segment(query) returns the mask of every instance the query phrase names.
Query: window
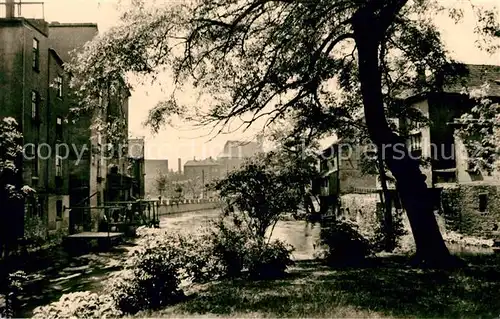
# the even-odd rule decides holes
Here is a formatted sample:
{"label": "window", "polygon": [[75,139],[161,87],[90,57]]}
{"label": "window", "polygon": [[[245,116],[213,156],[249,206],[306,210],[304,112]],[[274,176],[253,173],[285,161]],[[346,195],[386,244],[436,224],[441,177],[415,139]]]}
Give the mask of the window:
{"label": "window", "polygon": [[487,204],[488,198],[486,193],[482,193],[480,194],[479,195],[479,211],[482,212],[486,212],[487,208]]}
{"label": "window", "polygon": [[101,173],[101,164],[100,159],[97,163],[97,181],[99,182],[102,176]]}
{"label": "window", "polygon": [[33,40],[33,50],[32,48],[33,54],[33,58],[32,65],[34,70],[38,71],[39,69],[40,51],[39,46],[39,42],[35,37]]}
{"label": "window", "polygon": [[410,136],[410,151],[421,150],[422,148],[422,144],[421,146],[422,140],[422,135],[420,134],[417,134]]}
{"label": "window", "polygon": [[328,188],[329,186],[329,182],[328,178],[324,178],[322,181],[322,187],[324,188]]}
{"label": "window", "polygon": [[62,177],[62,157],[58,155],[56,157],[56,177]]}
{"label": "window", "polygon": [[31,98],[31,111],[32,119],[34,120],[38,120],[39,118],[39,109],[40,99],[39,95],[37,91],[32,91]]}
{"label": "window", "polygon": [[63,139],[63,132],[62,119],[61,117],[57,117],[56,122],[56,138],[58,141],[62,141]]}
{"label": "window", "polygon": [[62,200],[57,200],[56,203],[56,213],[57,219],[62,219],[63,215],[63,204]]}
{"label": "window", "polygon": [[32,167],[32,178],[38,178],[39,169],[38,164],[39,160],[38,153],[38,145],[35,144],[33,152]]}
{"label": "window", "polygon": [[58,75],[55,80],[55,87],[57,92],[57,96],[58,98],[62,98],[63,94],[63,80],[62,76]]}

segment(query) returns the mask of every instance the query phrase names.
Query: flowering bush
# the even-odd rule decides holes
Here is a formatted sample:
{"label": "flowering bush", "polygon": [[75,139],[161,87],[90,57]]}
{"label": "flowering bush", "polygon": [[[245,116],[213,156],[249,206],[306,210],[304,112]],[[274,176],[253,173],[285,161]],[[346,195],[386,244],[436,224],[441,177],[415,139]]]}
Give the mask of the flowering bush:
{"label": "flowering bush", "polygon": [[39,319],[48,319],[55,318],[59,319],[68,318],[115,318],[124,315],[121,311],[117,309],[113,300],[110,295],[104,294],[100,295],[95,293],[87,292],[74,292],[62,296],[59,301],[50,304],[45,306],[39,307],[34,310],[32,318]]}
{"label": "flowering bush", "polygon": [[137,243],[141,246],[154,247],[168,247],[175,252],[173,257],[180,268],[180,278],[194,282],[205,282],[219,278],[225,271],[224,267],[220,259],[214,252],[215,237],[213,231],[206,228],[200,228],[193,234],[189,235],[179,234],[172,234],[163,230],[153,229],[138,229],[138,233],[140,237]]}
{"label": "flowering bush", "polygon": [[178,256],[179,251],[177,247],[159,239],[152,242],[150,237],[145,239],[139,249],[132,251],[127,260],[125,265],[125,269],[112,276],[107,289],[119,309],[125,313],[135,313],[142,310],[152,309],[156,309],[171,303],[177,300],[183,295],[179,288],[180,280],[179,276],[181,265]]}
{"label": "flowering bush", "polygon": [[39,246],[45,242],[47,237],[48,229],[46,224],[42,218],[38,216],[28,216],[26,213],[24,217],[25,227],[25,234],[24,238],[30,243],[34,245]]}

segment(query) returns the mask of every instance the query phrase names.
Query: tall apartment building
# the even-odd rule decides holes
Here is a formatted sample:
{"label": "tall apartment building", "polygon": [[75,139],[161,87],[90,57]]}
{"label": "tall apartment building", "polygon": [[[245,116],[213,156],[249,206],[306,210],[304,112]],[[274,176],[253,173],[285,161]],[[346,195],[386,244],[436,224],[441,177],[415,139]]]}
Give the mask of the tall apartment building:
{"label": "tall apartment building", "polygon": [[[88,208],[104,205],[104,201],[114,194],[120,199],[127,199],[132,190],[132,186],[124,183],[112,184],[106,182],[108,171],[112,171],[123,177],[130,170],[127,151],[119,152],[111,159],[93,151],[106,144],[106,135],[90,130],[90,124],[95,114],[86,115],[73,123],[68,111],[78,103],[70,92],[69,84],[70,76],[64,69],[64,64],[71,61],[71,51],[81,50],[86,42],[92,40],[98,33],[97,24],[74,24],[48,23],[43,19],[29,19],[22,16],[22,4],[10,0],[5,3],[5,17],[0,17],[0,118],[11,117],[16,119],[23,134],[23,142],[25,152],[19,172],[20,183],[30,186],[36,190],[36,195],[25,202],[24,212],[27,217],[38,216],[45,221],[49,232],[70,227],[70,231],[96,228],[98,217],[104,214],[103,210]],[[108,113],[104,115],[105,119],[120,118],[128,122],[128,90],[123,89],[120,95],[112,96],[105,103],[109,102]],[[122,126],[125,138],[121,143],[126,147],[128,124]]]}
{"label": "tall apartment building", "polygon": [[0,20],[0,117],[12,117],[16,119],[22,132],[26,155],[20,168],[20,176],[22,183],[36,190],[36,195],[25,203],[25,212],[30,216],[39,216],[47,223],[49,232],[62,228],[68,221],[68,213],[62,208],[69,205],[68,163],[55,154],[58,144],[66,143],[68,136],[67,127],[63,120],[68,112],[67,79],[63,67],[63,62],[58,52],[52,49],[49,38],[49,25],[43,20],[26,19],[14,16],[13,4],[9,3],[6,10],[7,15]]}
{"label": "tall apartment building", "polygon": [[[106,201],[123,201],[132,199],[132,174],[126,146],[128,142],[128,100],[131,93],[123,86],[118,94],[103,92],[102,102],[107,104],[105,114],[88,114],[81,116],[71,125],[69,142],[79,151],[73,153],[70,162],[70,181],[72,193],[70,205],[71,209],[71,231],[96,229],[98,221],[104,214],[104,209],[98,209],[94,207],[103,207]],[[71,62],[75,55],[83,50],[86,43],[94,39],[98,32],[97,24],[90,23],[64,23],[54,22],[49,25],[51,44],[62,56],[65,62]],[[106,153],[105,149],[109,143],[106,132],[99,132],[94,129],[90,129],[90,124],[99,115],[103,121],[124,120],[124,125],[120,125],[123,135],[122,140],[114,141],[112,154]],[[78,101],[70,101],[74,106]]]}

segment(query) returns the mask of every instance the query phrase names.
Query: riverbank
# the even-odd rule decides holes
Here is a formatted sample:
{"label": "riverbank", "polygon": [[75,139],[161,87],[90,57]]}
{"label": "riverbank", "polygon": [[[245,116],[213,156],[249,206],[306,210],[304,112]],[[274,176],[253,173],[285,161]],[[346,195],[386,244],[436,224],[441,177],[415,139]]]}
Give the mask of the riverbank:
{"label": "riverbank", "polygon": [[362,267],[335,269],[327,267],[316,261],[300,261],[291,269],[287,278],[281,280],[250,282],[242,280],[217,282],[212,284],[193,286],[185,302],[155,312],[139,313],[135,317],[148,318],[210,317],[250,318],[277,317],[354,318],[497,318],[500,313],[500,300],[496,297],[500,287],[500,283],[497,279],[500,275],[500,259],[498,254],[478,256],[463,256],[469,267],[453,271],[439,271],[423,270],[410,267],[408,257],[402,256],[376,257]]}
{"label": "riverbank", "polygon": [[[195,316],[250,317],[300,316],[304,317],[390,317],[399,315],[390,309],[378,309],[377,305],[359,304],[350,301],[356,293],[346,288],[351,282],[357,289],[368,290],[372,293],[379,291],[383,294],[388,290],[388,298],[396,303],[403,293],[397,286],[399,282],[407,279],[414,282],[405,282],[404,287],[409,291],[413,290],[413,285],[434,287],[442,284],[430,275],[409,267],[408,257],[392,254],[371,259],[375,264],[357,270],[360,276],[358,280],[353,269],[331,269],[314,260],[314,254],[317,250],[316,244],[320,231],[320,225],[314,225],[301,221],[279,221],[272,237],[283,240],[295,247],[293,257],[297,262],[296,266],[290,269],[290,275],[283,280],[249,283],[241,281],[218,282],[206,285],[193,285],[182,288],[190,296],[186,301],[158,312],[139,315],[153,317],[191,317]],[[120,270],[120,263],[132,247],[118,247],[112,252],[82,256],[70,265],[64,265],[65,273],[59,274],[49,282],[50,289],[35,294],[34,298],[43,297],[36,304],[47,304],[58,299],[61,294],[76,291],[90,291],[99,293],[105,280],[116,270]],[[174,233],[189,233],[209,224],[220,214],[214,210],[201,213],[174,214],[161,219],[161,229]],[[472,247],[455,247],[450,243],[450,250],[455,253],[469,252],[481,254],[474,262],[471,256],[465,255],[466,260],[472,260],[473,269],[477,269],[485,262],[500,266],[495,256],[489,253],[491,249],[484,248],[478,251]],[[470,285],[490,285],[488,280],[484,281],[481,272],[474,273],[481,278],[476,282],[471,282],[471,276],[455,275],[462,285],[455,284],[456,296],[461,291],[468,291]],[[427,295],[420,292],[415,293],[418,298],[438,298],[443,304],[447,298],[430,291]],[[364,277],[381,276],[383,282],[372,282],[370,287],[359,288],[364,284]],[[31,314],[26,312],[22,317],[27,317]],[[339,285],[345,288],[338,292]],[[461,300],[467,304],[471,301]],[[87,268],[86,263],[92,265]]]}

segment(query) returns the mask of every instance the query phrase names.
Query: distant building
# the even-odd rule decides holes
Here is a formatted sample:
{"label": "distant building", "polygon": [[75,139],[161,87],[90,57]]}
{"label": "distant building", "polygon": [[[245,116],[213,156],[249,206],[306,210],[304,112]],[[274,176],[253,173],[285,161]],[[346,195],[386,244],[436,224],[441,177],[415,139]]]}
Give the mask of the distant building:
{"label": "distant building", "polygon": [[166,175],[169,173],[169,164],[167,159],[145,159],[144,163],[145,167],[145,175],[144,179],[145,187],[145,192],[146,196],[155,197],[160,196],[159,192],[157,188],[157,179],[161,174]]}
{"label": "distant building", "polygon": [[321,202],[323,212],[336,207],[339,196],[351,193],[364,193],[377,192],[378,188],[377,179],[377,175],[365,174],[361,168],[363,159],[362,160],[363,152],[367,149],[362,145],[358,145],[344,140],[340,140],[335,142],[328,147],[323,149],[318,155],[318,168],[321,176],[313,182],[313,193],[319,197]]}
{"label": "distant building", "polygon": [[197,197],[197,193],[201,196],[208,196],[208,190],[206,185],[219,178],[224,173],[223,166],[217,161],[210,157],[210,158],[202,160],[196,160],[196,159],[188,161],[184,164],[184,178],[190,181],[190,190],[187,190],[192,192],[193,197]]}
{"label": "distant building", "polygon": [[250,142],[230,140],[225,143],[223,151],[218,155],[217,161],[222,167],[222,173],[228,173],[236,169],[240,168],[243,163],[249,158],[263,152],[263,142],[260,136],[257,142],[252,141],[248,141]]}

